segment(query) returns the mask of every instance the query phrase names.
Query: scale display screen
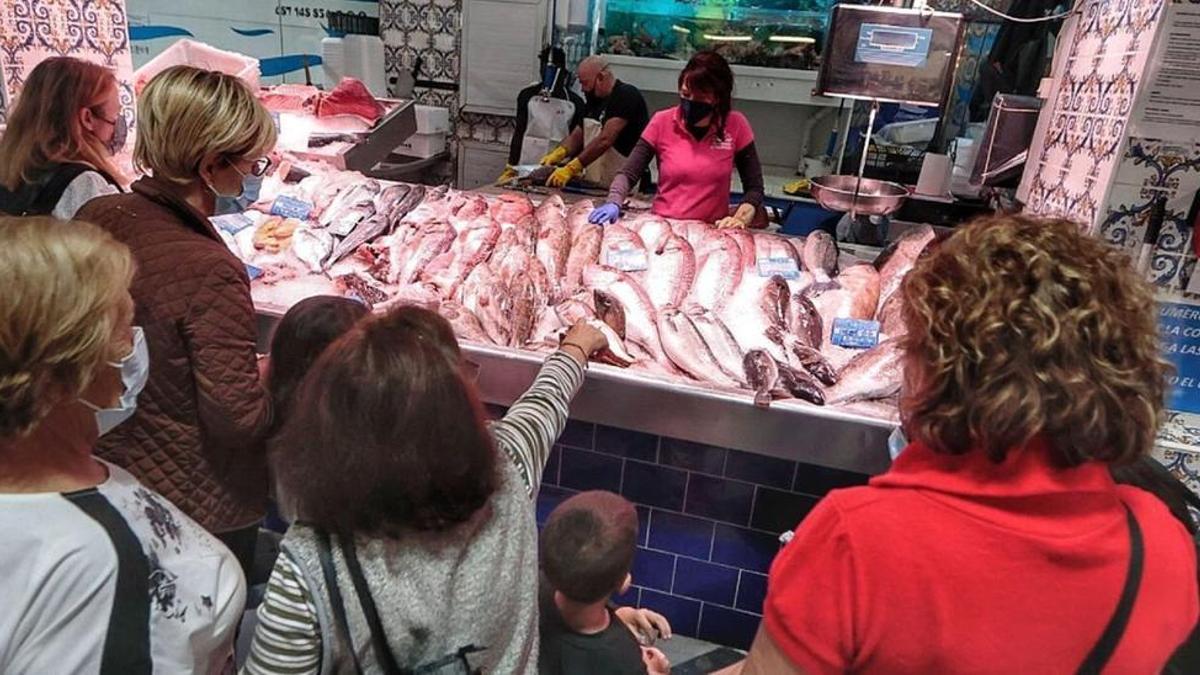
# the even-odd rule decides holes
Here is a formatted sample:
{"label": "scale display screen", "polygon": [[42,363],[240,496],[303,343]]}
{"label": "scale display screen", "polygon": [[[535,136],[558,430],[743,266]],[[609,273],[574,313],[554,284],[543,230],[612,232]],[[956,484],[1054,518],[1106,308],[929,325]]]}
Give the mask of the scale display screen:
{"label": "scale display screen", "polygon": [[854,5],[837,5],[832,15],[828,47],[825,51],[817,86],[817,92],[824,95],[907,103],[934,107],[942,105],[949,88],[958,56],[963,20],[959,14]]}

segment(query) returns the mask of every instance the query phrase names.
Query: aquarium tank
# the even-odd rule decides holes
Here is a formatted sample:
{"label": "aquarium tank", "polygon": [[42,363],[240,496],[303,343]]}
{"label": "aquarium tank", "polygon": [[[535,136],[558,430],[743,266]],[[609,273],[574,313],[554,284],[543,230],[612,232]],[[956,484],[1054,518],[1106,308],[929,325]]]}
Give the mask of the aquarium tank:
{"label": "aquarium tank", "polygon": [[632,56],[686,60],[697,51],[709,49],[719,52],[731,63],[752,66],[814,70],[818,68],[831,6],[837,3],[833,0],[607,0],[598,48],[601,52]]}

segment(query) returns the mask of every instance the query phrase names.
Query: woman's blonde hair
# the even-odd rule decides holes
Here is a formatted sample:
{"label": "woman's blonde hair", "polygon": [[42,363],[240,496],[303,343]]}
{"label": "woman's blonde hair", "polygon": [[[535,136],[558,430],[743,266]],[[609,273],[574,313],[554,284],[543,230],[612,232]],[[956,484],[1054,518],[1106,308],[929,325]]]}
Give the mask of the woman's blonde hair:
{"label": "woman's blonde hair", "polygon": [[907,335],[904,339],[906,383],[901,409],[908,435],[940,451],[959,454],[977,450],[1000,462],[1009,450],[1038,437],[1046,439],[1055,464],[1069,468],[1093,459],[1116,464],[1131,461],[1150,451],[1160,422],[1169,365],[1161,358],[1155,298],[1151,286],[1137,275],[1123,253],[1065,220],[1041,220],[1015,214],[981,218],[963,227],[917,263],[902,285]]}
{"label": "woman's blonde hair", "polygon": [[89,384],[99,365],[113,357],[109,354],[135,267],[129,249],[98,227],[78,221],[61,221],[46,217],[27,218],[0,218],[0,327],[0,439],[9,439],[29,433],[61,401],[78,396]]}
{"label": "woman's blonde hair", "polygon": [[102,105],[109,91],[119,86],[113,72],[97,64],[70,57],[51,57],[38,64],[29,75],[8,118],[7,129],[0,141],[0,185],[15,192],[22,183],[37,182],[53,164],[69,162],[82,162],[106,173],[118,181],[122,176],[113,164],[104,143],[84,129],[79,118],[79,111]]}
{"label": "woman's blonde hair", "polygon": [[232,159],[261,156],[274,148],[277,131],[271,116],[242,81],[232,75],[185,66],[174,66],[156,75],[141,93],[138,103],[139,119],[134,154],[134,165],[140,170],[179,184],[187,184],[197,179],[201,166],[207,159],[220,156]]}

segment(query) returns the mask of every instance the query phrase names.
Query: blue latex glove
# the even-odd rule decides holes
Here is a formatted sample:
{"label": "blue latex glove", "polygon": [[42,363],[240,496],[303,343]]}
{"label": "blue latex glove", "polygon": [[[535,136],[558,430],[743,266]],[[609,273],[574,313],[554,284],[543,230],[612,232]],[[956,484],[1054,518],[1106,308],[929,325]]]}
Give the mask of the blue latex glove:
{"label": "blue latex glove", "polygon": [[590,223],[604,225],[615,223],[620,215],[620,208],[616,203],[609,202],[593,210],[588,219]]}

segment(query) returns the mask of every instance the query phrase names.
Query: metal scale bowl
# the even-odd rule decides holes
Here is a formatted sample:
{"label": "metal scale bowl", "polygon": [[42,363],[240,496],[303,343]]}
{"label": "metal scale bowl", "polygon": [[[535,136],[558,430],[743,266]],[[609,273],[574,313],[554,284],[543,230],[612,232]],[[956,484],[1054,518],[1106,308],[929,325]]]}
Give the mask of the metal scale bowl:
{"label": "metal scale bowl", "polygon": [[900,184],[850,175],[829,175],[812,178],[810,190],[813,196],[823,208],[831,211],[848,212],[854,215],[881,216],[890,215],[899,209],[909,195],[909,190]]}

